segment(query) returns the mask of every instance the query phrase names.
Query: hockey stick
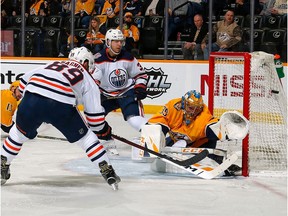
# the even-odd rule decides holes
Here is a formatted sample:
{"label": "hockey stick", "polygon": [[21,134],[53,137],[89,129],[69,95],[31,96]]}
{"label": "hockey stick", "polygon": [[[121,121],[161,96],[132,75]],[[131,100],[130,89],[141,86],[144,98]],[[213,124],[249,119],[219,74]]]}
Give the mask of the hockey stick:
{"label": "hockey stick", "polygon": [[166,153],[180,153],[184,155],[197,154],[205,149],[208,150],[209,154],[214,154],[219,156],[223,156],[226,160],[227,156],[227,152],[226,151],[221,149],[203,148],[195,148],[189,147],[185,148],[169,147],[163,147],[165,148],[161,149],[161,152]]}
{"label": "hockey stick", "polygon": [[67,141],[67,142],[69,141],[65,138],[63,138],[48,136],[42,135],[38,135],[37,138],[49,139],[54,140]]}
{"label": "hockey stick", "polygon": [[218,166],[214,168],[206,166],[206,167],[202,165],[199,163],[194,164],[187,167],[177,166],[178,167],[181,169],[191,173],[204,179],[210,180],[218,176],[230,167],[238,158],[237,154],[233,154],[224,161]]}
{"label": "hockey stick", "polygon": [[198,154],[186,160],[181,161],[179,160],[174,159],[171,157],[165,154],[162,154],[154,151],[150,149],[137,144],[124,138],[114,134],[112,134],[112,137],[122,142],[140,149],[148,152],[158,157],[162,160],[171,164],[173,164],[184,168],[196,163],[203,159],[207,156],[209,152],[206,150],[204,150]]}

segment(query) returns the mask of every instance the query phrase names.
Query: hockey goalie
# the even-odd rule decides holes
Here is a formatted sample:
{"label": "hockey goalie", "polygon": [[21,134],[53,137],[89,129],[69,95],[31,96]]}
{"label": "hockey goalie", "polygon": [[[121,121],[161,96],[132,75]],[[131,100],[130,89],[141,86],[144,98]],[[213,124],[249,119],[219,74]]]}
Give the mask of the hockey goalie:
{"label": "hockey goalie", "polygon": [[[169,153],[173,157],[187,157],[187,154],[194,154],[204,149],[209,149],[208,165],[206,161],[204,167],[208,166],[212,169],[223,162],[226,158],[226,152],[221,150],[216,149],[217,141],[234,140],[240,140],[244,139],[248,132],[249,124],[248,120],[240,113],[236,111],[228,111],[222,114],[221,119],[214,118],[208,109],[207,105],[203,101],[202,95],[195,90],[187,92],[183,97],[170,100],[163,108],[159,114],[155,114],[142,129],[141,134],[140,144],[154,150]],[[164,172],[168,170],[165,163],[159,160],[155,159],[152,165],[154,170]],[[142,151],[133,149],[133,157],[154,157]],[[229,174],[233,174],[241,169],[239,166],[233,165],[228,168]]]}

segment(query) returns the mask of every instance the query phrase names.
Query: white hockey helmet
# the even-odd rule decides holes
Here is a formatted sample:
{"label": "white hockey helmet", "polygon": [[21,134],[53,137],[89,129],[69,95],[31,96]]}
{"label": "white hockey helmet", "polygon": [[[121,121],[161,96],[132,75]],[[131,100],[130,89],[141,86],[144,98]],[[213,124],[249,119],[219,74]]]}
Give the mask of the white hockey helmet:
{"label": "white hockey helmet", "polygon": [[111,46],[111,42],[114,40],[123,41],[122,47],[123,46],[125,45],[125,38],[121,30],[117,29],[110,29],[106,32],[105,39],[105,43],[108,48],[115,54],[117,55],[120,53],[118,53],[113,50],[112,50]]}
{"label": "white hockey helmet", "polygon": [[71,60],[74,60],[82,64],[83,66],[84,62],[88,61],[88,69],[89,73],[92,73],[94,69],[94,57],[91,51],[89,50],[85,47],[75,47],[77,48],[73,48],[70,52],[68,57],[70,61]]}

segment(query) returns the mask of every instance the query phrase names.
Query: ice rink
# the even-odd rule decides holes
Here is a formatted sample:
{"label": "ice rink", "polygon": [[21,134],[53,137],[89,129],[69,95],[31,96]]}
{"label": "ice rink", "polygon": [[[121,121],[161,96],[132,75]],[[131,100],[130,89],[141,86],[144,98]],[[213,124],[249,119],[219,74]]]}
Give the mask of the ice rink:
{"label": "ice rink", "polygon": [[[287,178],[281,177],[239,177],[224,179],[205,180],[194,177],[189,174],[178,174],[158,173],[151,171],[149,163],[138,163],[131,161],[131,147],[117,141],[119,156],[110,156],[111,161],[117,173],[121,178],[118,191],[113,191],[100,175],[98,169],[94,167],[80,147],[74,144],[63,141],[37,138],[24,144],[18,156],[11,164],[11,177],[1,189],[1,216],[8,216],[109,216],[199,216],[287,216]],[[114,133],[129,139],[140,136],[122,118],[121,113],[110,113],[107,120],[111,125]],[[46,126],[41,129],[41,134],[56,137],[62,137],[57,131]]]}

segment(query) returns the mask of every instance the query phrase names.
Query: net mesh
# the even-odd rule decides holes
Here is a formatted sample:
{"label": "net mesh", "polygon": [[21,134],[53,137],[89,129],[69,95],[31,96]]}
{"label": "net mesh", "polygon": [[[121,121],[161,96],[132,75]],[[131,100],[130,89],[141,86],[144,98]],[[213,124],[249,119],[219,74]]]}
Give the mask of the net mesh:
{"label": "net mesh", "polygon": [[[274,56],[261,52],[256,52],[251,54],[250,86],[249,105],[246,109],[249,109],[250,120],[248,157],[249,163],[249,173],[254,174],[261,173],[265,174],[287,173],[287,98],[284,92],[276,71],[274,61]],[[244,79],[250,78],[244,75],[244,65],[250,63],[245,61],[243,56],[234,57],[224,56],[218,56],[215,58],[214,77],[214,103],[213,112],[214,116],[219,117],[226,111],[231,110],[236,110],[243,113],[243,92],[248,91],[244,85]],[[242,151],[242,146],[240,141],[232,143],[231,141],[220,143],[217,148],[221,147],[230,151]]]}

